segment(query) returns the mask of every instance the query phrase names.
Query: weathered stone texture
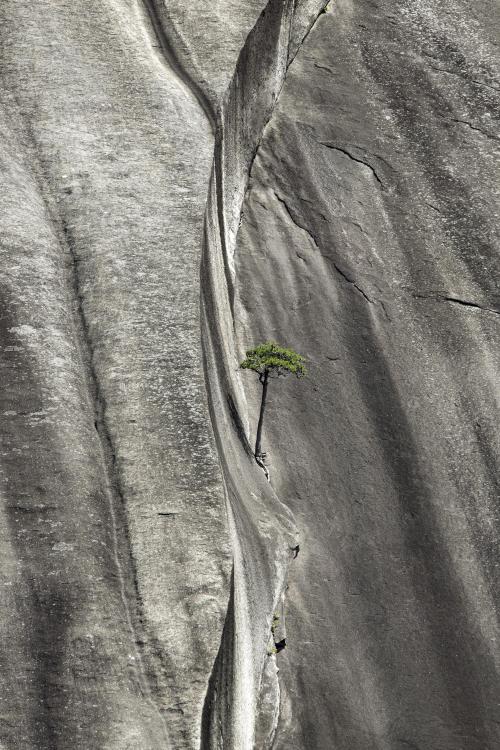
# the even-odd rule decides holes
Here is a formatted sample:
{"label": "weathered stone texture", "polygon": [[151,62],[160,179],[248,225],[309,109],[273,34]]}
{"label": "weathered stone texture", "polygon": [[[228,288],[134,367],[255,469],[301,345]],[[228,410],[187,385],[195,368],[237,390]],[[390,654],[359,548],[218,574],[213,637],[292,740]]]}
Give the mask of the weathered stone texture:
{"label": "weathered stone texture", "polygon": [[[294,347],[309,359],[309,378],[271,389],[264,448],[269,450],[272,482],[280,498],[292,507],[301,533],[300,551],[287,596],[288,649],[278,656],[282,689],[282,710],[275,748],[301,748],[476,750],[497,747],[499,741],[498,546],[498,430],[500,327],[498,241],[498,60],[494,42],[498,16],[490,3],[355,2],[336,2],[319,20],[289,71],[283,92],[254,162],[236,252],[238,331],[240,349],[271,337]],[[249,404],[257,415],[258,385],[248,383]]]}
{"label": "weathered stone texture", "polygon": [[[0,13],[0,565],[0,746],[14,750],[181,750],[324,749],[347,750],[496,750],[499,743],[498,542],[499,265],[498,260],[498,11],[490,1],[337,0],[317,19],[322,0],[218,0],[214,3],[153,0],[41,0],[29,4],[3,0]],[[265,429],[272,485],[253,459],[250,446],[260,393],[249,375],[239,376],[238,358],[248,346],[270,337],[295,347],[309,358],[309,379],[272,388]],[[285,592],[287,620],[279,620],[286,651],[270,656],[272,613],[281,611]],[[297,539],[293,513],[302,533],[288,591],[285,577]]]}
{"label": "weathered stone texture", "polygon": [[[289,512],[279,502],[235,434],[224,379],[216,446],[209,416],[200,329],[200,271],[204,215],[213,163],[231,190],[215,195],[215,224],[231,209],[232,241],[252,155],[282,83],[288,57],[294,4],[273,1],[266,18],[264,3],[207,5],[105,0],[98,8],[87,0],[71,4],[62,0],[29,7],[6,1],[1,8],[2,62],[0,82],[5,154],[2,236],[4,368],[6,372],[3,447],[6,509],[15,509],[20,548],[4,543],[6,585],[12,587],[13,616],[23,620],[15,652],[7,655],[6,689],[16,667],[22,677],[6,698],[1,740],[24,747],[152,747],[252,746],[257,698],[272,613],[283,587],[293,530]],[[217,112],[238,60],[238,74],[251,98],[242,99],[233,82],[226,107]],[[225,335],[223,314],[229,291],[222,287],[222,303],[213,309],[207,323]],[[214,133],[231,135],[231,155],[222,163],[214,152]],[[51,533],[43,543],[33,544],[33,536],[48,509]],[[220,662],[232,664],[222,690],[215,680]],[[212,737],[207,729],[212,708],[224,716]],[[249,31],[258,21],[257,42],[238,54]],[[41,392],[44,398],[25,414],[22,402]],[[51,505],[35,502],[39,492],[51,494]],[[261,92],[252,89],[252,74],[258,73]],[[231,335],[217,347],[232,349]],[[208,363],[211,343],[206,340],[204,356]],[[7,643],[13,623],[5,619]],[[209,401],[219,399],[215,385]],[[301,15],[304,28],[312,17]]]}
{"label": "weathered stone texture", "polygon": [[[14,515],[15,532],[10,583],[17,618],[25,624],[16,637],[28,663],[17,683],[5,682],[1,694],[21,710],[9,710],[1,737],[12,747],[195,747],[199,742],[202,705],[219,644],[228,601],[231,555],[221,477],[206,402],[199,324],[199,271],[203,219],[213,148],[210,125],[192,93],[162,59],[144,9],[136,2],[81,2],[2,3],[0,23],[2,39],[2,112],[13,139],[2,143],[8,170],[2,198],[2,303],[7,306],[3,327],[5,367],[12,361],[12,388],[2,388],[2,426],[13,425],[4,437],[2,465],[7,478],[5,500]],[[37,542],[37,529],[46,530],[45,519],[50,520],[48,542]],[[31,735],[23,745],[19,734],[23,725]]]}

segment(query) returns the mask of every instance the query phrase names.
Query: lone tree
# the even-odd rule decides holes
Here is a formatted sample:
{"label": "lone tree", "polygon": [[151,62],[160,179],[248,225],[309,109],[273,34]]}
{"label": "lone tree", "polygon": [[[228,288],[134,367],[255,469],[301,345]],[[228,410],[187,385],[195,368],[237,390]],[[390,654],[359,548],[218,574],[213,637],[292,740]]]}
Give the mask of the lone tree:
{"label": "lone tree", "polygon": [[256,459],[261,463],[264,456],[261,449],[261,437],[269,378],[275,378],[292,374],[299,378],[306,376],[305,358],[291,349],[282,347],[274,342],[266,342],[253,349],[246,351],[246,357],[240,365],[241,369],[249,369],[258,373],[260,382],[262,386],[262,393],[259,420],[258,422],[254,455]]}

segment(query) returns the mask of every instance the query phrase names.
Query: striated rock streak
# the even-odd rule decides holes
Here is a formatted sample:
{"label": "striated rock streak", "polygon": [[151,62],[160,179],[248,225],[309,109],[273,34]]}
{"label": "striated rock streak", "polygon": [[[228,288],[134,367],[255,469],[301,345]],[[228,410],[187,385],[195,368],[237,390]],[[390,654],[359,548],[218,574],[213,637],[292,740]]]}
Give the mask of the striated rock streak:
{"label": "striated rock streak", "polygon": [[287,568],[296,540],[292,517],[267,482],[254,460],[248,443],[245,401],[238,374],[238,360],[235,353],[232,308],[234,277],[233,259],[236,234],[250,167],[263,132],[279,94],[287,68],[297,49],[297,38],[301,40],[325,3],[272,2],[268,3],[248,37],[222,105],[206,214],[204,255],[202,261],[202,321],[207,387],[210,397],[212,419],[225,479],[233,539],[234,560],[232,605],[205,706],[202,747],[253,748],[257,738],[265,737],[263,746],[269,746],[273,738],[277,707],[263,704],[277,699],[276,671],[267,666],[272,617],[279,605],[285,584]]}
{"label": "striated rock streak", "polygon": [[228,600],[231,553],[222,482],[207,409],[199,334],[199,265],[203,218],[213,144],[209,123],[189,90],[155,49],[155,36],[142,6],[134,2],[103,2],[97,15],[94,3],[39,3],[32,7],[6,2],[1,7],[2,63],[0,77],[3,145],[2,242],[2,497],[7,518],[2,526],[3,576],[7,595],[2,622],[3,674],[0,741],[13,748],[176,748],[197,747],[206,685],[219,645]]}

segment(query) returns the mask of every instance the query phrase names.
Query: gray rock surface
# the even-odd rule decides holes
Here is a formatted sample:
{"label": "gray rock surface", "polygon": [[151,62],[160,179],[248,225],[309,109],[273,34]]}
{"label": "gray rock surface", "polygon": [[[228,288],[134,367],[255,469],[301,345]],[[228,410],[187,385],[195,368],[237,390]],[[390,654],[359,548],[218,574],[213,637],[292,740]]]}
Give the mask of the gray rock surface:
{"label": "gray rock surface", "polygon": [[[4,677],[0,742],[16,748],[176,748],[205,746],[252,747],[258,694],[273,612],[281,595],[293,529],[289,515],[232,432],[224,439],[226,455],[236,451],[232,470],[223,478],[209,415],[200,336],[199,277],[204,221],[218,119],[234,117],[231,106],[219,114],[221,93],[233,76],[240,46],[264,5],[220,3],[215,6],[105,1],[99,8],[84,0],[75,4],[42,2],[31,8],[7,1],[1,8],[2,222],[2,471],[6,520],[3,531],[4,583],[10,598],[2,621]],[[234,129],[232,182],[241,203],[251,155],[278,92],[285,72],[294,5],[275,1],[260,23],[258,38],[265,44],[271,32],[280,42],[267,59],[253,44],[246,48],[254,67],[243,56],[239,77],[259,69],[265,96],[253,130],[238,144],[240,119]],[[233,664],[217,699],[210,691],[221,662]],[[227,506],[227,489],[237,485],[238,507]],[[211,711],[223,713],[215,733],[210,736]],[[301,12],[301,24],[310,23],[312,14]],[[231,17],[230,30],[216,21]]]}
{"label": "gray rock surface", "polygon": [[163,58],[143,7],[133,2],[91,2],[2,3],[0,22],[2,41],[1,87],[3,128],[2,251],[2,472],[7,523],[3,524],[6,591],[12,592],[2,641],[5,659],[1,740],[8,748],[177,748],[198,746],[205,693],[219,644],[228,601],[231,553],[221,474],[207,408],[199,330],[199,271],[203,218],[213,150],[209,121],[189,90]]}
{"label": "gray rock surface", "polygon": [[254,461],[245,431],[248,426],[246,403],[239,376],[234,336],[234,247],[249,170],[264,128],[281,89],[288,65],[297,49],[297,40],[303,38],[322,5],[315,0],[306,0],[299,4],[271,0],[248,36],[222,107],[214,154],[214,161],[206,212],[204,246],[201,270],[202,327],[207,385],[210,400],[212,420],[224,474],[233,542],[234,563],[231,601],[223,637],[205,707],[202,741],[211,747],[253,748],[255,740],[269,747],[274,737],[278,712],[279,685],[275,666],[269,663],[268,649],[273,647],[271,623],[282,597],[287,569],[296,541],[290,513],[280,502]]}
{"label": "gray rock surface", "polygon": [[[142,750],[307,748],[491,750],[498,745],[497,555],[498,523],[494,480],[498,446],[498,273],[494,244],[498,93],[494,49],[499,20],[492,4],[403,2],[338,1],[317,21],[322,0],[217,0],[213,3],[153,0],[43,0],[29,5],[6,0],[0,6],[0,479],[1,485],[0,747],[10,750]],[[237,371],[245,347],[270,335],[294,346],[310,359],[310,378],[272,391],[265,436],[270,452],[271,484],[254,461],[250,447],[259,393],[255,382]],[[297,542],[294,514],[302,534],[288,591],[286,577]],[[284,638],[288,647],[275,656],[272,642]]]}
{"label": "gray rock surface", "polygon": [[204,0],[194,0],[190,3],[183,0],[146,0],[146,4],[157,18],[169,38],[171,47],[184,75],[188,76],[198,89],[202,96],[206,97],[215,111],[220,107],[234,73],[240,53],[250,32],[267,4],[267,0],[215,0],[209,3]]}
{"label": "gray rock surface", "polygon": [[[286,597],[287,649],[278,656],[282,697],[276,749],[480,750],[500,745],[498,608],[499,594],[498,433],[500,318],[498,235],[498,9],[490,3],[371,2],[341,0],[320,18],[289,71],[284,89],[255,159],[236,248],[236,321],[240,349],[272,337],[308,356],[310,371],[307,381],[282,383],[271,391],[263,446],[269,450],[272,485],[295,514],[302,540]],[[259,385],[248,379],[249,412],[258,415]]]}

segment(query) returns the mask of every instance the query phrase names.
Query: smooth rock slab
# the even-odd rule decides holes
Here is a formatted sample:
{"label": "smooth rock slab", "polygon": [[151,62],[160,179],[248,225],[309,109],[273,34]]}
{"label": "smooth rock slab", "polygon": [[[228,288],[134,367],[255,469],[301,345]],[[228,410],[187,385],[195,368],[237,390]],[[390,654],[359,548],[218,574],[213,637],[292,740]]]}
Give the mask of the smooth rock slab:
{"label": "smooth rock slab", "polygon": [[[499,744],[498,547],[498,429],[500,326],[498,255],[498,62],[494,39],[499,17],[492,3],[352,2],[334,2],[310,34],[290,70],[276,111],[265,133],[253,167],[236,253],[239,351],[272,337],[307,356],[310,370],[307,381],[286,381],[271,389],[262,446],[269,451],[272,484],[296,515],[302,538],[287,597],[287,648],[278,658],[282,690],[282,707],[276,749],[401,750],[408,747],[430,750],[493,750]],[[260,394],[258,385],[249,383],[247,394],[256,419]]]}
{"label": "smooth rock slab", "polygon": [[4,503],[13,520],[3,548],[13,609],[6,612],[4,645],[16,641],[16,653],[9,646],[1,693],[9,705],[0,740],[15,748],[178,748],[198,746],[204,697],[219,645],[228,601],[231,557],[221,476],[206,401],[199,324],[199,271],[203,219],[213,148],[210,124],[189,88],[163,60],[142,4],[109,0],[100,4],[41,1],[34,6],[5,2],[0,12],[2,44],[1,91],[5,188],[2,192],[2,335],[4,376],[2,380]]}

